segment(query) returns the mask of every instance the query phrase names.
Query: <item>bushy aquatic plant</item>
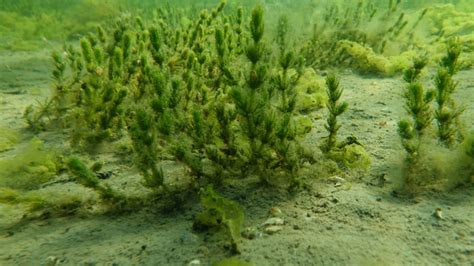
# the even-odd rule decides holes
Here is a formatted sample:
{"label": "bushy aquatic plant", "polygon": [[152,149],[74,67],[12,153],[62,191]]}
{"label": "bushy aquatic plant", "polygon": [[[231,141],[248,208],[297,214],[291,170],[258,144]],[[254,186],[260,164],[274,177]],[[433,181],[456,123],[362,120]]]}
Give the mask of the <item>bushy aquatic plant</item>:
{"label": "bushy aquatic plant", "polygon": [[[325,96],[314,95],[320,87],[316,72],[304,70],[304,62],[289,41],[289,22],[284,17],[280,21],[277,32],[278,43],[274,46],[268,42],[265,29],[263,8],[259,6],[253,9],[249,20],[245,19],[242,7],[229,13],[223,12],[227,2],[223,1],[211,10],[203,10],[192,20],[187,19],[177,20],[173,10],[159,10],[151,20],[125,15],[112,24],[103,26],[80,40],[79,47],[66,46],[64,52],[52,55],[55,63],[53,94],[46,104],[27,113],[28,120],[33,127],[49,130],[58,128],[70,137],[71,144],[77,149],[96,147],[101,143],[107,143],[113,149],[115,139],[129,140],[133,149],[134,164],[143,177],[145,186],[152,189],[155,196],[172,191],[171,181],[163,167],[168,160],[184,167],[189,176],[190,188],[204,187],[210,183],[220,186],[225,180],[252,177],[264,184],[279,185],[292,189],[300,184],[300,171],[304,162],[314,162],[315,157],[301,142],[314,125],[307,113],[325,104]],[[330,124],[330,149],[341,165],[351,168],[361,164],[368,165],[369,157],[361,153],[363,147],[356,148],[357,140],[337,142],[335,136],[339,124]],[[76,161],[72,160],[69,167],[78,178],[85,185],[97,191],[105,199],[113,201],[114,192],[100,183]],[[337,89],[329,94],[334,111],[344,109],[337,102]]]}

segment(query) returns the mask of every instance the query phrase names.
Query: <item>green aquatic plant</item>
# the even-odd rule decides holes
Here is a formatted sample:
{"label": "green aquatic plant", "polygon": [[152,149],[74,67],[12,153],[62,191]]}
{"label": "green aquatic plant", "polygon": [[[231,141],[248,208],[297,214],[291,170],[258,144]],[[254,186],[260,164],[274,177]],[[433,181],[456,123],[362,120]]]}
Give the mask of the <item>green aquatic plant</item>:
{"label": "green aquatic plant", "polygon": [[[255,6],[247,20],[243,8],[225,10],[226,2],[222,1],[216,7],[196,13],[194,17],[175,19],[181,15],[179,9],[159,10],[151,18],[122,15],[113,23],[106,24],[81,39],[78,46],[70,45],[64,47],[64,51],[53,55],[53,93],[45,105],[30,108],[27,117],[31,123],[46,130],[58,130],[68,136],[72,147],[77,150],[100,153],[102,147],[112,151],[120,149],[118,142],[130,144],[127,150],[133,152],[133,159],[127,158],[127,162],[132,162],[143,178],[143,185],[151,189],[155,197],[172,192],[176,184],[164,165],[172,161],[187,172],[184,187],[201,188],[211,184],[219,188],[228,180],[240,178],[255,178],[262,184],[296,188],[302,182],[301,173],[306,163],[317,160],[302,142],[313,127],[311,112],[325,105],[327,98],[331,96],[332,120],[346,108],[337,102],[342,91],[335,90],[325,95],[323,91],[323,80],[314,69],[304,68],[304,61],[291,41],[289,20],[282,17],[278,24],[275,44],[268,41],[263,6]],[[339,124],[328,121],[330,134],[328,146],[341,167],[349,168],[368,165],[369,159],[354,137],[338,143],[336,135]],[[92,173],[86,174],[75,160],[70,167],[81,182],[99,193],[103,199],[113,201],[113,191],[92,177]]]}
{"label": "green aquatic plant", "polygon": [[203,189],[200,194],[201,203],[205,210],[197,216],[193,226],[195,230],[200,230],[206,228],[224,226],[227,231],[231,240],[232,253],[239,253],[238,247],[240,240],[241,228],[243,224],[244,217],[244,213],[241,206],[237,203],[226,198],[220,195],[209,186],[207,189]]}
{"label": "green aquatic plant", "polygon": [[107,202],[117,202],[123,200],[123,196],[114,190],[108,185],[101,182],[99,178],[95,175],[93,171],[88,168],[79,158],[73,157],[68,160],[67,166],[70,171],[75,177],[77,182],[86,187],[95,190],[100,195],[101,199]]}
{"label": "green aquatic plant", "polygon": [[25,144],[18,147],[13,156],[0,159],[0,187],[6,187],[14,189],[27,190],[31,190],[39,188],[41,185],[49,181],[56,175],[57,171],[61,168],[61,164],[55,152],[47,148],[41,140],[35,138]]}
{"label": "green aquatic plant", "polygon": [[307,65],[316,69],[326,69],[330,67],[348,67],[363,74],[372,74],[388,76],[392,76],[400,73],[411,64],[416,54],[426,49],[431,49],[433,45],[428,43],[435,38],[423,28],[428,23],[426,19],[427,9],[416,12],[402,8],[402,3],[398,1],[392,1],[387,5],[382,5],[374,1],[356,1],[355,3],[342,5],[341,2],[336,2],[326,5],[326,9],[321,8],[319,12],[315,12],[313,25],[309,38],[305,38],[300,49]]}
{"label": "green aquatic plant", "polygon": [[459,117],[464,112],[463,108],[458,107],[452,96],[459,84],[452,78],[459,70],[461,66],[460,59],[459,59],[462,51],[462,47],[454,38],[448,42],[446,54],[441,60],[435,77],[436,97],[437,109],[436,107],[435,117],[438,128],[438,135],[439,141],[448,147],[452,147],[455,143],[457,139],[462,139],[461,127]]}
{"label": "green aquatic plant", "polygon": [[[407,153],[403,174],[403,186],[406,191],[412,193],[423,187],[434,185],[435,181],[441,183],[444,188],[456,186],[463,182],[465,175],[469,176],[472,163],[469,158],[469,141],[464,142],[461,149],[453,146],[461,141],[464,137],[461,130],[461,122],[459,117],[464,110],[458,107],[453,99],[452,94],[459,84],[452,77],[460,68],[459,56],[462,50],[457,42],[451,41],[448,46],[447,53],[442,59],[438,67],[434,80],[435,86],[434,90],[426,90],[420,80],[421,73],[427,62],[426,58],[417,59],[413,66],[405,71],[404,78],[408,84],[404,92],[405,102],[405,109],[412,119],[404,119],[399,122],[398,132],[401,138],[403,147]],[[430,129],[433,119],[436,123],[438,145],[432,141]],[[463,154],[466,147],[468,147],[467,153]],[[430,104],[435,101],[435,108]]]}
{"label": "green aquatic plant", "polygon": [[338,141],[337,135],[341,125],[338,121],[338,117],[347,111],[348,107],[348,102],[340,102],[343,90],[339,83],[339,79],[333,74],[329,74],[326,78],[327,95],[328,99],[326,105],[328,112],[328,117],[326,120],[325,128],[329,135],[323,139],[323,142],[320,148],[327,158],[335,161],[345,167],[351,169],[356,169],[367,170],[371,163],[370,157],[356,137],[352,136],[347,137],[344,141]]}
{"label": "green aquatic plant", "polygon": [[327,94],[328,96],[327,109],[329,113],[329,117],[327,119],[327,123],[325,127],[329,134],[326,138],[325,142],[321,148],[324,153],[329,154],[337,147],[337,133],[341,126],[342,125],[338,124],[337,117],[343,114],[348,108],[348,103],[344,102],[340,103],[339,100],[342,95],[343,89],[339,85],[339,79],[333,74],[329,74],[326,79]]}
{"label": "green aquatic plant", "polygon": [[405,180],[404,182],[407,188],[414,187],[415,185],[415,178],[420,168],[419,158],[421,153],[420,146],[422,144],[426,129],[430,126],[433,118],[432,114],[431,103],[435,96],[435,92],[432,90],[426,90],[420,81],[420,77],[423,70],[427,63],[427,57],[421,57],[415,61],[412,67],[405,70],[404,75],[404,80],[408,83],[403,95],[405,99],[405,109],[412,119],[402,119],[398,124],[398,133],[401,138],[402,144],[407,154],[405,170]]}
{"label": "green aquatic plant", "polygon": [[0,128],[0,152],[3,152],[12,149],[14,145],[18,142],[20,137],[19,133],[7,128]]}
{"label": "green aquatic plant", "polygon": [[48,215],[63,216],[71,215],[77,212],[81,206],[86,202],[83,196],[78,194],[41,190],[26,191],[0,187],[0,203],[4,204],[6,214],[11,207],[21,211],[23,214],[22,219],[26,219],[37,212],[40,215],[44,214]]}
{"label": "green aquatic plant", "polygon": [[464,144],[464,150],[466,154],[467,155],[471,158],[474,159],[474,133],[472,133],[468,135],[468,136],[465,140],[463,146]]}
{"label": "green aquatic plant", "polygon": [[164,185],[164,175],[162,169],[158,168],[157,164],[159,148],[155,134],[151,124],[152,123],[151,118],[147,112],[147,111],[138,109],[136,112],[134,121],[129,130],[133,143],[136,156],[136,165],[144,177],[146,186],[153,188],[158,188]]}

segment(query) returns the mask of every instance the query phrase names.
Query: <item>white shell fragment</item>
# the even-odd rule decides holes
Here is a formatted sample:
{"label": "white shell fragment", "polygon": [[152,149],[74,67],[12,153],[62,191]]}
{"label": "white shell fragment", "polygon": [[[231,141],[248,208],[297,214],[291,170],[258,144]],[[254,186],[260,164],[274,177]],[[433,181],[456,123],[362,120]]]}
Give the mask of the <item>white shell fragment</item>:
{"label": "white shell fragment", "polygon": [[188,264],[188,266],[194,266],[201,265],[201,263],[199,259],[197,259],[190,261]]}
{"label": "white shell fragment", "polygon": [[274,218],[270,218],[266,220],[263,224],[263,226],[267,226],[280,225],[284,225],[284,220],[280,218],[276,217],[272,217]]}
{"label": "white shell fragment", "polygon": [[270,226],[266,228],[265,227],[265,232],[268,234],[274,234],[282,230],[284,228],[281,226]]}
{"label": "white shell fragment", "polygon": [[441,208],[438,208],[434,211],[433,216],[434,217],[437,219],[440,219],[441,220],[445,218],[443,217]]}

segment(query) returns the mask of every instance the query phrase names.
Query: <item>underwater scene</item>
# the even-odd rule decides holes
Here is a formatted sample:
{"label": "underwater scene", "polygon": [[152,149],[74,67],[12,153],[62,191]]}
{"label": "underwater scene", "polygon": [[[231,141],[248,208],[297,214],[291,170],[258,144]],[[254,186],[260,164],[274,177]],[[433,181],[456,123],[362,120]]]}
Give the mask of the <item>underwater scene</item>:
{"label": "underwater scene", "polygon": [[0,0],[0,265],[214,265],[219,266],[272,265],[474,265],[474,0],[175,0]]}

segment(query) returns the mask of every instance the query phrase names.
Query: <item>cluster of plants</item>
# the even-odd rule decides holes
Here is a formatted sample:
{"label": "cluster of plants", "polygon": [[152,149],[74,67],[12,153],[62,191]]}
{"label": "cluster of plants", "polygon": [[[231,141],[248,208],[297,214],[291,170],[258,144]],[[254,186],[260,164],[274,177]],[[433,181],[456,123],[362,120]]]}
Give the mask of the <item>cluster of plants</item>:
{"label": "cluster of plants", "polygon": [[[423,186],[438,182],[443,178],[451,186],[468,181],[474,172],[472,166],[472,138],[466,134],[460,118],[464,110],[454,100],[453,95],[459,84],[453,77],[459,70],[462,64],[460,58],[462,47],[457,39],[451,39],[447,45],[446,55],[440,60],[434,79],[434,88],[426,89],[420,80],[427,61],[427,57],[421,57],[416,60],[412,67],[405,70],[404,79],[407,83],[404,93],[406,111],[410,115],[410,119],[404,119],[399,122],[398,131],[407,155],[405,160],[404,179],[403,186],[409,192],[415,192]],[[440,159],[444,161],[439,165],[439,160],[432,158],[435,153],[442,154]]]}
{"label": "cluster of plants", "polygon": [[[70,136],[71,144],[74,148],[91,150],[100,143],[130,137],[136,156],[136,165],[143,175],[147,186],[157,189],[166,187],[160,161],[170,157],[186,165],[198,182],[220,184],[224,178],[235,178],[256,175],[262,183],[273,184],[276,175],[286,179],[285,183],[293,186],[298,184],[298,171],[304,161],[315,159],[300,143],[311,128],[310,119],[297,111],[300,104],[295,87],[304,71],[302,61],[288,45],[288,24],[283,17],[279,25],[277,47],[273,47],[265,41],[263,10],[260,6],[253,10],[250,21],[245,20],[241,7],[229,15],[222,13],[226,3],[222,3],[211,11],[202,11],[194,22],[175,25],[166,12],[159,12],[149,25],[140,17],[125,16],[108,28],[98,27],[97,33],[81,39],[79,49],[71,45],[67,46],[64,53],[53,53],[55,83],[53,96],[42,105],[28,108],[25,116],[32,129],[41,130],[59,128]],[[332,131],[327,152],[333,149],[338,125],[329,125],[328,130]],[[334,89],[336,78],[331,75],[328,79],[329,92]],[[337,97],[329,93],[330,99]],[[337,100],[341,93],[338,89]]]}
{"label": "cluster of plants", "polygon": [[[304,56],[307,65],[317,69],[324,69],[330,67],[338,67],[351,68],[362,74],[374,74],[386,76],[391,76],[399,74],[413,63],[418,54],[429,53],[430,64],[435,63],[445,48],[445,44],[448,39],[454,37],[461,37],[465,51],[471,54],[473,37],[470,22],[473,14],[457,11],[453,5],[443,6],[428,6],[418,4],[414,5],[398,0],[391,1],[359,1],[348,3],[335,2],[326,5],[326,9],[316,13],[312,22],[313,30],[300,41],[304,44],[300,49],[300,53]],[[471,66],[474,61],[471,59],[466,61],[465,67]]]}
{"label": "cluster of plants", "polygon": [[[66,40],[70,41],[74,41],[94,30],[96,26],[102,23],[107,23],[119,15],[125,10],[131,13],[143,13],[146,15],[150,15],[156,6],[163,6],[166,12],[176,12],[175,6],[180,5],[188,5],[192,8],[196,8],[194,2],[189,0],[181,1],[172,1],[172,3],[163,3],[163,1],[147,0],[149,1],[123,0],[112,0],[108,1],[92,0],[20,0],[18,1],[6,0],[1,2],[0,13],[0,31],[1,39],[0,48],[14,51],[21,50],[36,50],[47,45],[51,47]],[[211,5],[210,1],[201,1],[205,7]],[[176,14],[177,19],[181,14]]]}
{"label": "cluster of plants", "polygon": [[[277,186],[295,190],[300,187],[305,167],[326,161],[334,161],[342,168],[367,168],[371,160],[353,135],[339,142],[336,135],[340,126],[336,119],[348,109],[348,103],[340,103],[342,92],[338,79],[333,75],[326,77],[328,119],[326,128],[329,135],[321,141],[322,157],[316,147],[302,145],[306,135],[311,131],[313,122],[307,112],[306,101],[313,98],[316,89],[300,91],[298,87],[306,72],[303,59],[289,43],[289,20],[282,16],[278,24],[275,45],[269,42],[265,28],[263,7],[257,5],[247,17],[243,8],[225,10],[226,1],[212,9],[201,11],[195,19],[177,19],[173,9],[159,9],[151,19],[126,14],[112,23],[97,27],[96,32],[81,39],[78,46],[66,45],[63,51],[52,53],[54,83],[52,96],[40,105],[30,106],[24,116],[33,131],[59,131],[68,137],[72,151],[98,153],[103,145],[117,147],[128,141],[133,152],[133,163],[143,178],[144,198],[175,197],[181,190],[201,191],[202,204],[207,210],[200,217],[199,226],[225,225],[230,233],[234,251],[238,240],[237,228],[242,224],[243,215],[236,204],[205,188],[210,184],[219,189],[227,181],[252,178],[264,186]],[[66,159],[64,165],[79,184],[96,191],[102,202],[119,209],[126,209],[133,205],[146,204],[144,200],[131,197],[102,181],[94,167],[89,167],[80,156]],[[176,184],[165,168],[169,160],[186,168],[189,178],[186,184]]]}
{"label": "cluster of plants", "polygon": [[412,53],[400,54],[417,48],[413,36],[418,25],[427,13],[427,8],[418,14],[409,15],[401,7],[401,1],[390,1],[382,7],[377,1],[358,1],[357,4],[342,5],[338,3],[329,4],[324,11],[318,14],[321,18],[316,20],[309,38],[300,52],[304,55],[308,65],[318,69],[333,66],[351,67],[364,74],[373,74],[392,75],[400,72],[403,68],[412,58]]}

